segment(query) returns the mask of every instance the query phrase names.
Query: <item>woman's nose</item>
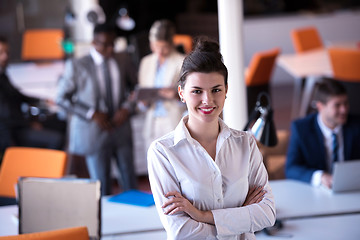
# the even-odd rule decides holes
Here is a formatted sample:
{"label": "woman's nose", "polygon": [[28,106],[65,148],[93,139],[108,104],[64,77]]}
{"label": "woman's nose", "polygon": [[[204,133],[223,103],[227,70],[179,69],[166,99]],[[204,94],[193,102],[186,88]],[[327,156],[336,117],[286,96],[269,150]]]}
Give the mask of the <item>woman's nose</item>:
{"label": "woman's nose", "polygon": [[204,92],[203,96],[202,103],[207,104],[208,104],[212,102],[212,97],[211,93],[207,92]]}

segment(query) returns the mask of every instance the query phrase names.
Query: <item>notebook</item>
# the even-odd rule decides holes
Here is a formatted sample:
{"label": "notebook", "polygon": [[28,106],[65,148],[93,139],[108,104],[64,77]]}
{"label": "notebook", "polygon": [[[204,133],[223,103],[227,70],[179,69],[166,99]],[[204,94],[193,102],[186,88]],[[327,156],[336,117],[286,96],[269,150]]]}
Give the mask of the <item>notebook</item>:
{"label": "notebook", "polygon": [[114,202],[122,203],[146,207],[151,206],[155,204],[154,201],[152,193],[148,193],[136,190],[130,190],[113,196],[108,199],[109,201]]}
{"label": "notebook", "polygon": [[333,175],[333,180],[332,191],[334,192],[355,191],[360,191],[360,160],[352,160],[350,161],[341,162],[337,162],[334,164]]}

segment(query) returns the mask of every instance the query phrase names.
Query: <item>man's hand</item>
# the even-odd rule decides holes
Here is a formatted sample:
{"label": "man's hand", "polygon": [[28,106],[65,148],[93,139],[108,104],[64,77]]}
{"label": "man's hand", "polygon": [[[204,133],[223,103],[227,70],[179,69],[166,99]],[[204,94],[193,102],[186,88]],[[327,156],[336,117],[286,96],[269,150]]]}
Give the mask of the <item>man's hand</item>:
{"label": "man's hand", "polygon": [[96,122],[102,130],[110,131],[113,128],[110,122],[106,113],[102,113],[102,112],[95,111],[92,117],[92,120]]}
{"label": "man's hand", "polygon": [[192,203],[180,194],[180,193],[176,191],[173,191],[166,194],[165,193],[165,197],[169,198],[162,206],[162,208],[167,208],[164,212],[164,214],[168,215],[172,215],[177,213],[180,212],[184,212],[188,214],[191,218],[199,222],[207,223],[211,224],[215,224],[214,221],[213,216],[211,211],[202,211],[193,206]]}
{"label": "man's hand", "polygon": [[263,187],[257,186],[251,186],[249,189],[247,196],[243,205],[244,206],[250,205],[255,203],[259,203],[263,199],[265,192],[265,190],[263,190]]}
{"label": "man's hand", "polygon": [[127,109],[123,108],[122,108],[118,110],[117,110],[114,115],[112,119],[112,122],[114,126],[118,126],[117,127],[122,125],[129,117],[129,111]]}
{"label": "man's hand", "polygon": [[178,97],[177,91],[175,89],[169,88],[163,88],[158,91],[159,96],[160,96],[165,99],[172,100],[170,99],[175,99],[175,97]]}
{"label": "man's hand", "polygon": [[333,179],[331,174],[327,173],[323,173],[321,177],[321,184],[326,187],[330,189],[332,188],[332,183]]}

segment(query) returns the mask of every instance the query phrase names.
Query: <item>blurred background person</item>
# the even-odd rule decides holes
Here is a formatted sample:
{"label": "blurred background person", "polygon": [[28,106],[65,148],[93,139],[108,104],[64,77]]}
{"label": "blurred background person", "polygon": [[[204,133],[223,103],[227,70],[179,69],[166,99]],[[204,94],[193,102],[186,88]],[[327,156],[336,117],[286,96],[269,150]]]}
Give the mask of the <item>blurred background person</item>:
{"label": "blurred background person", "polygon": [[124,52],[114,53],[114,43],[116,36],[114,28],[109,25],[102,24],[95,26],[92,47],[89,54],[78,59],[71,60],[66,63],[64,74],[59,83],[57,100],[58,104],[71,113],[69,137],[69,150],[70,154],[84,155],[91,179],[99,179],[102,185],[101,189],[102,195],[111,194],[111,160],[115,159],[119,174],[118,183],[124,191],[136,188],[137,182],[134,169],[133,156],[132,130],[130,122],[130,116],[134,111],[135,105],[128,99],[136,83],[136,70],[128,54]]}
{"label": "blurred background person", "polygon": [[10,146],[19,146],[36,147],[58,149],[62,149],[64,144],[64,133],[45,127],[45,124],[37,119],[30,116],[23,110],[24,106],[49,105],[53,102],[50,100],[40,99],[27,96],[21,93],[11,82],[6,71],[9,59],[9,45],[7,39],[0,35],[0,152],[4,152],[5,149]]}
{"label": "blurred background person", "polygon": [[160,98],[153,101],[142,101],[139,105],[141,110],[146,111],[146,117],[143,131],[146,151],[152,141],[162,136],[168,132],[174,129],[181,118],[185,109],[184,104],[181,104],[177,92],[178,79],[183,60],[185,56],[177,51],[173,42],[173,38],[175,33],[175,26],[170,20],[156,20],[151,27],[149,34],[150,48],[152,53],[146,56],[141,60],[139,70],[139,88],[162,88],[158,93]]}
{"label": "blurred background person", "polygon": [[286,177],[309,183],[315,186],[324,186],[327,188],[332,188],[332,167],[334,162],[338,162],[360,159],[360,120],[358,116],[353,115],[349,115],[349,104],[346,90],[342,84],[338,81],[330,79],[324,79],[319,85],[315,96],[317,112],[295,121],[291,124],[291,133],[287,156],[286,169]]}

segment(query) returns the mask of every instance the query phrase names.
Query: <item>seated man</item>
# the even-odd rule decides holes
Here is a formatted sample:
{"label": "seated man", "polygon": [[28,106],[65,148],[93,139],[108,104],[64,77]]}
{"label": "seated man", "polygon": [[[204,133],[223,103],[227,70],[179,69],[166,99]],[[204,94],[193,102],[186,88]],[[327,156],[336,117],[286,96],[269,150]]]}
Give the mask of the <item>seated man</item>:
{"label": "seated man", "polygon": [[22,110],[22,107],[24,103],[31,105],[38,104],[42,100],[23,95],[18,89],[13,86],[6,72],[9,58],[9,46],[7,41],[4,37],[0,37],[0,153],[4,152],[7,147],[15,145],[16,146],[41,147],[45,148],[62,149],[64,142],[64,133],[44,127],[43,123],[26,118]]}
{"label": "seated man", "polygon": [[320,83],[315,97],[318,113],[310,115],[302,119],[297,120],[292,123],[291,130],[291,135],[288,149],[286,167],[286,177],[310,183],[314,186],[318,186],[322,185],[328,188],[332,188],[332,175],[331,171],[333,162],[360,159],[360,118],[348,115],[349,109],[348,98],[345,88],[337,81],[327,79]]}

